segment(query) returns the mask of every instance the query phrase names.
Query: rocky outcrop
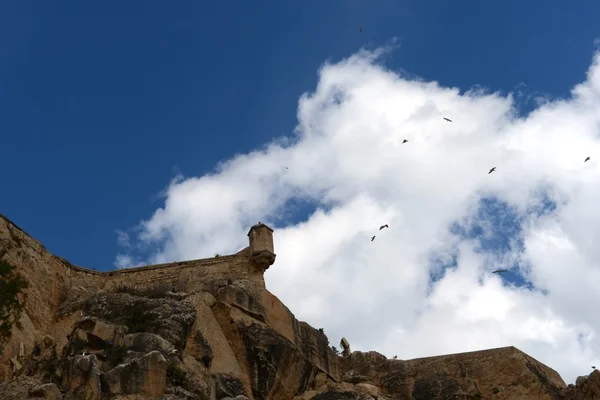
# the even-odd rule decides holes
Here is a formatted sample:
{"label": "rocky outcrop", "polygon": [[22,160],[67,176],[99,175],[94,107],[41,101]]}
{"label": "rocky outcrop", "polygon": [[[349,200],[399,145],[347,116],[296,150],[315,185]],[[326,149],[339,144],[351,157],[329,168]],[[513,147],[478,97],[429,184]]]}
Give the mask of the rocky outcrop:
{"label": "rocky outcrop", "polygon": [[[231,256],[219,257],[220,262],[198,260],[193,264],[148,267],[122,273],[119,277],[76,267],[46,251],[41,244],[4,218],[0,218],[0,259],[10,262],[31,282],[21,328],[14,328],[12,338],[0,358],[0,399],[26,399],[30,398],[95,400],[108,397],[118,400],[180,399],[221,400],[331,400],[342,399],[373,400],[466,399],[579,400],[600,398],[600,372],[596,371],[567,387],[556,372],[513,347],[409,360],[391,360],[376,352],[354,352],[341,356],[334,353],[325,334],[296,319],[287,307],[266,289],[261,275],[274,259],[269,227],[256,225],[263,233],[251,235],[251,246]],[[230,266],[231,273],[224,273],[223,265]]]}
{"label": "rocky outcrop", "polygon": [[100,370],[98,365],[98,361],[95,355],[78,355],[67,360],[67,366],[66,371],[62,374],[63,378],[62,385],[65,391],[74,398],[99,399],[101,392],[101,385]]}
{"label": "rocky outcrop", "polygon": [[48,383],[32,387],[27,393],[32,397],[37,397],[42,398],[48,400],[58,400],[63,398],[62,394],[56,384],[52,383]]}
{"label": "rocky outcrop", "polygon": [[578,377],[575,385],[571,384],[564,390],[565,400],[577,400],[600,399],[600,371],[595,370],[588,376],[582,376]]}
{"label": "rocky outcrop", "polygon": [[352,383],[369,382],[379,387],[384,395],[400,399],[442,399],[453,398],[474,399],[495,397],[522,399],[562,399],[565,384],[557,373],[514,347],[409,360],[389,360],[384,356],[375,352],[362,353],[354,352],[348,357],[342,358],[345,373],[344,380]]}

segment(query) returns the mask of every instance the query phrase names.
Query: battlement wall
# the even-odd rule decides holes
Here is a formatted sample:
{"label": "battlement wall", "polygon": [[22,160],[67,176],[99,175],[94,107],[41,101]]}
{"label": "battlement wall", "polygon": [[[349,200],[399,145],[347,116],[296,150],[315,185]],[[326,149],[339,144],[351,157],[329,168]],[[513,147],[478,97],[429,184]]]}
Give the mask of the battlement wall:
{"label": "battlement wall", "polygon": [[69,286],[78,286],[100,290],[112,290],[121,286],[127,286],[139,288],[145,288],[163,284],[170,285],[178,291],[189,291],[199,287],[204,281],[223,278],[243,278],[254,282],[264,287],[263,269],[252,263],[248,254],[241,253],[232,255],[140,267],[107,272],[97,272],[74,266],[70,266],[67,272],[69,282]]}
{"label": "battlement wall", "polygon": [[18,273],[28,280],[30,286],[27,290],[28,301],[25,306],[28,322],[37,329],[51,325],[62,302],[72,288],[80,287],[92,290],[111,290],[121,286],[144,288],[162,284],[169,284],[178,291],[189,291],[200,288],[204,281],[222,278],[244,278],[265,287],[264,272],[275,260],[272,241],[272,229],[260,223],[252,227],[248,234],[250,246],[235,254],[216,257],[104,272],[83,268],[72,264],[63,258],[51,254],[43,245],[5,217],[0,214],[0,259],[16,266]]}

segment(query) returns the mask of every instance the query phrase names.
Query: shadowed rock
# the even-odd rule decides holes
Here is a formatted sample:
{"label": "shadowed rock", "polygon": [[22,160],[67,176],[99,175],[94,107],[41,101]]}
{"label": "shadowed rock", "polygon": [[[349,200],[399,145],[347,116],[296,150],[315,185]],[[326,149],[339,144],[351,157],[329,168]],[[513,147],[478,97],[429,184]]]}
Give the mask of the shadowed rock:
{"label": "shadowed rock", "polygon": [[243,384],[240,379],[227,374],[219,373],[212,375],[212,380],[213,388],[212,392],[215,393],[216,397],[221,399],[225,397],[236,397],[240,395],[246,396]]}
{"label": "shadowed rock", "polygon": [[123,293],[101,293],[90,298],[85,302],[84,309],[87,314],[115,323],[126,325],[130,333],[143,332],[155,333],[174,345],[180,352],[184,348],[192,325],[195,319],[195,309],[185,302],[162,299],[150,299]]}
{"label": "shadowed rock", "polygon": [[595,370],[587,376],[581,376],[577,378],[575,385],[570,385],[564,390],[565,400],[577,400],[600,399],[600,371]]}
{"label": "shadowed rock", "polygon": [[37,397],[42,398],[48,400],[59,400],[63,398],[62,394],[56,384],[52,383],[45,384],[39,385],[32,387],[29,391],[29,395],[33,397]]}

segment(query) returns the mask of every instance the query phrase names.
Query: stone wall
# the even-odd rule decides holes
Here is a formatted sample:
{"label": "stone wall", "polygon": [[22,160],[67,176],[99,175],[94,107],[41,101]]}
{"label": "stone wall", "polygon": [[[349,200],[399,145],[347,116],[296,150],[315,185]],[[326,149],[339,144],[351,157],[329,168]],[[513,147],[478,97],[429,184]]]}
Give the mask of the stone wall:
{"label": "stone wall", "polygon": [[206,280],[225,278],[240,278],[247,279],[264,287],[265,285],[262,271],[250,262],[248,255],[243,253],[204,259],[147,266],[107,272],[99,272],[70,265],[66,267],[66,281],[70,287],[81,287],[100,290],[111,290],[121,286],[127,286],[142,288],[165,284],[170,286],[178,291],[190,291],[196,289]]}
{"label": "stone wall", "polygon": [[[56,309],[60,298],[65,293],[60,293],[63,288],[81,287],[98,290],[109,290],[119,286],[149,287],[159,284],[168,284],[180,291],[193,289],[207,280],[223,278],[243,278],[264,286],[264,268],[250,261],[250,255],[246,249],[232,255],[140,267],[107,272],[100,272],[76,266],[61,258],[51,254],[38,242],[5,217],[0,214],[0,258],[17,266],[19,271],[32,285],[29,295],[34,301],[45,299],[45,309],[43,314],[47,320],[52,313],[52,308]],[[264,228],[261,237],[268,236],[272,240],[272,230],[261,224]],[[273,244],[261,239],[261,245],[272,251]]]}

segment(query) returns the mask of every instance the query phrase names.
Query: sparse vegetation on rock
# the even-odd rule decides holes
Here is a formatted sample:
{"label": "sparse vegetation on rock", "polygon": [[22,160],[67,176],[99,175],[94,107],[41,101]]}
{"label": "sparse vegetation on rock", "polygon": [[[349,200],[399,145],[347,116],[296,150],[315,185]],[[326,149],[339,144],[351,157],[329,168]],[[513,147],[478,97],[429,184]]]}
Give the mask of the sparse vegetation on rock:
{"label": "sparse vegetation on rock", "polygon": [[188,387],[189,380],[188,380],[186,372],[173,363],[169,363],[167,367],[167,384],[170,384],[172,386],[178,386],[184,388],[184,389]]}
{"label": "sparse vegetation on rock", "polygon": [[25,303],[25,295],[24,290],[29,287],[28,281],[16,272],[16,267],[4,261],[0,261],[0,354],[2,353],[2,349],[11,336],[13,323],[21,327],[19,320]]}

